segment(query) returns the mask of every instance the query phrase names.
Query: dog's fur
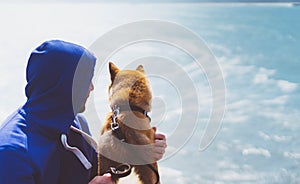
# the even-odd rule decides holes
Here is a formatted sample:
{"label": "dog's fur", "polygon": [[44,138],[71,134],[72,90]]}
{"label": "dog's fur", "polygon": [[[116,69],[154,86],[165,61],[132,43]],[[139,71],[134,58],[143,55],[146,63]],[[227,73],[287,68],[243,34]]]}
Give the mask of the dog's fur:
{"label": "dog's fur", "polygon": [[[150,127],[150,121],[143,113],[136,111],[122,111],[122,108],[117,119],[121,132],[125,139],[125,143],[118,140],[112,132],[111,127],[112,117],[113,113],[109,113],[106,119],[106,121],[101,130],[100,151],[101,155],[99,156],[100,170],[100,174],[104,173],[112,166],[116,166],[120,164],[119,162],[128,162],[134,167],[135,174],[137,175],[140,184],[154,184],[158,179],[156,175],[145,163],[148,162],[158,171],[158,166],[153,157],[153,148],[155,129]],[[109,68],[111,79],[111,84],[109,87],[109,96],[110,106],[112,107],[116,105],[120,106],[128,104],[136,106],[148,112],[150,111],[152,94],[142,65],[138,66],[136,70],[119,70],[113,63],[109,63]],[[132,149],[127,145],[133,145],[139,147],[146,145],[150,145],[151,149]],[[103,155],[117,155],[117,159],[109,159]],[[139,160],[145,164],[130,163],[132,160]]]}

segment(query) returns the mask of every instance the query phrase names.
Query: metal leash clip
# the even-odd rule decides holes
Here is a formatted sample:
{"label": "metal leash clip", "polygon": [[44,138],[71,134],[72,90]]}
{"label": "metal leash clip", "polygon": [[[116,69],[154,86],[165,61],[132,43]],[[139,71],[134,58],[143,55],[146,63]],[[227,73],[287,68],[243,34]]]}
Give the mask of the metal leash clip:
{"label": "metal leash clip", "polygon": [[118,129],[119,127],[119,125],[116,120],[119,114],[120,110],[120,108],[116,105],[115,105],[112,110],[113,110],[112,121],[111,125],[111,129],[114,131]]}

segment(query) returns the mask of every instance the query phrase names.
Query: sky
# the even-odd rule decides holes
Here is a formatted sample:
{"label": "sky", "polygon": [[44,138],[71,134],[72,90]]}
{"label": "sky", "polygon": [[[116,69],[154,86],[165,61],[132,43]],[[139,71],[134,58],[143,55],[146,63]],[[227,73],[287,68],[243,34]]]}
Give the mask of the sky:
{"label": "sky", "polygon": [[[299,49],[300,32],[299,15],[299,8],[290,3],[262,5],[214,5],[174,4],[170,3],[158,4],[106,4],[66,3],[3,3],[0,7],[0,20],[2,24],[0,39],[1,58],[0,69],[1,76],[0,83],[0,121],[3,122],[5,118],[26,100],[24,95],[26,62],[31,51],[45,40],[54,39],[61,39],[80,44],[97,52],[98,59],[103,62],[106,56],[121,68],[135,68],[137,64],[143,63],[148,74],[153,93],[152,123],[168,136],[168,148],[164,159],[159,162],[163,183],[299,183],[300,154],[299,129],[300,113],[299,106],[300,90],[299,86],[300,80],[298,72],[300,64]],[[94,102],[97,117],[92,116],[92,111],[87,110],[86,114],[90,121],[93,134],[96,138],[102,120],[110,110],[107,99],[107,87],[110,82],[105,62],[97,75],[93,97],[89,102]],[[200,144],[213,111],[213,100],[222,100],[222,94],[225,94],[225,112],[215,138],[206,149],[200,151]],[[111,51],[119,41],[125,42],[152,32],[157,41],[132,42],[115,50]],[[170,25],[166,23],[159,27],[152,25],[138,27],[121,27],[131,22],[146,22],[143,20],[160,20],[175,24]],[[213,96],[214,78],[218,82],[225,82],[225,91],[215,90],[217,96]],[[199,65],[191,53],[201,53],[202,59]],[[217,70],[216,77],[209,77],[209,71]],[[208,69],[205,64],[206,60],[211,63],[212,69]],[[157,37],[167,39],[169,43],[158,41]],[[217,109],[222,116],[222,108]],[[170,27],[177,31],[169,31]],[[186,28],[186,33],[180,28]],[[192,37],[195,33],[199,37]],[[205,52],[207,48],[212,52]],[[114,33],[119,33],[114,38]],[[97,48],[102,48],[98,53]],[[122,30],[118,32],[120,25]],[[216,58],[210,58],[211,54]]]}
{"label": "sky", "polygon": [[[299,2],[300,2],[299,0],[150,0],[152,1],[146,0],[109,0],[111,1],[103,0],[86,0],[86,1],[83,2],[91,2],[106,3],[203,3],[201,2],[210,3],[212,2],[217,3],[232,3],[232,2],[236,3],[240,2],[245,3],[261,3],[265,2],[272,3],[276,2],[277,3]],[[82,2],[84,1],[80,0],[71,0],[73,1],[68,0],[64,0],[60,1],[56,0],[53,0],[49,1],[43,1],[46,2],[51,2],[49,3],[58,2],[70,2],[74,3],[78,2]],[[36,0],[30,0],[26,2],[40,2],[42,1]],[[13,0],[9,2],[23,2],[20,0]]]}

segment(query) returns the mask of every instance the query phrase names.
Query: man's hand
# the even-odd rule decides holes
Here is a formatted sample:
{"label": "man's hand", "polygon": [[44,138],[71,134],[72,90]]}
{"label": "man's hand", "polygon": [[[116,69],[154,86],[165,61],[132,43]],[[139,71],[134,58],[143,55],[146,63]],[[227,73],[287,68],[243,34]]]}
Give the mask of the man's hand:
{"label": "man's hand", "polygon": [[105,174],[102,176],[98,176],[94,177],[92,181],[89,182],[89,184],[115,184],[115,182],[113,182],[111,178],[111,174],[107,173],[109,174]]}
{"label": "man's hand", "polygon": [[155,137],[154,148],[154,156],[155,160],[160,160],[163,156],[165,152],[165,150],[167,146],[166,140],[166,136],[163,134],[159,133],[155,133],[154,139]]}

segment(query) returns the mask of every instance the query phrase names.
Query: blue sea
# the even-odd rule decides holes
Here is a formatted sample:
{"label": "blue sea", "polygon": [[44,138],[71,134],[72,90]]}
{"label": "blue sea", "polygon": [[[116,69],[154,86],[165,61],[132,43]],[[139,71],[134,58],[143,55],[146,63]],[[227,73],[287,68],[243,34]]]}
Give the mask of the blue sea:
{"label": "blue sea", "polygon": [[[1,24],[0,45],[1,50],[0,59],[0,92],[0,121],[3,122],[8,115],[25,102],[24,88],[26,84],[25,77],[26,62],[31,51],[43,41],[51,39],[61,39],[77,43],[92,49],[99,44],[103,49],[96,53],[102,65],[96,74],[94,94],[89,103],[86,114],[93,135],[97,140],[100,126],[106,114],[110,111],[107,98],[107,88],[109,81],[106,62],[110,60],[121,68],[133,68],[139,63],[145,64],[145,70],[148,74],[153,93],[152,125],[168,136],[168,148],[165,156],[159,163],[162,183],[172,184],[193,183],[217,184],[248,183],[263,184],[267,183],[292,184],[300,183],[300,79],[298,71],[300,70],[300,6],[295,6],[291,3],[126,3],[52,3],[48,2],[38,3],[6,3],[0,2],[0,20]],[[132,37],[133,41],[148,30],[154,30],[157,34],[153,38],[130,42],[107,54],[113,43]],[[203,58],[213,56],[206,64],[199,65],[194,57],[186,53],[202,53]],[[202,150],[200,144],[206,132],[212,135],[210,143]],[[214,119],[214,112],[223,117],[211,130],[209,125]],[[214,77],[224,83],[224,89],[214,86]],[[117,36],[107,39],[112,31],[122,28]],[[121,26],[141,23],[142,27],[134,26],[127,29]],[[190,43],[189,50],[184,50],[180,43]],[[151,22],[163,23],[161,27],[151,27]],[[162,41],[163,39],[170,40],[175,37],[176,44]],[[215,68],[220,69],[211,77],[209,73]],[[180,30],[185,30],[189,35],[181,34]],[[167,33],[162,31],[173,26]],[[96,109],[96,115],[89,107]],[[199,41],[201,48],[194,44]],[[108,58],[102,58],[106,53]]]}

